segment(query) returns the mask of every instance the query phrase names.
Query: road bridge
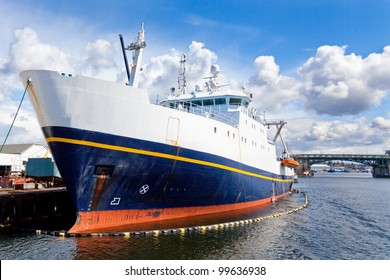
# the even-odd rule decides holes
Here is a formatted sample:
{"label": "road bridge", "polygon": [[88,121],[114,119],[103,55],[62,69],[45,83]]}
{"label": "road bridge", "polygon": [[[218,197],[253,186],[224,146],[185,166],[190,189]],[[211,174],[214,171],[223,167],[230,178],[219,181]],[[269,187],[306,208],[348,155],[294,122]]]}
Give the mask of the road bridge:
{"label": "road bridge", "polygon": [[300,167],[297,168],[297,174],[302,174],[306,170],[310,170],[311,165],[316,164],[322,163],[326,163],[330,161],[347,161],[356,162],[368,165],[373,167],[373,177],[381,177],[390,178],[390,151],[386,151],[386,153],[381,155],[373,154],[297,154],[293,155],[293,158],[300,163]]}

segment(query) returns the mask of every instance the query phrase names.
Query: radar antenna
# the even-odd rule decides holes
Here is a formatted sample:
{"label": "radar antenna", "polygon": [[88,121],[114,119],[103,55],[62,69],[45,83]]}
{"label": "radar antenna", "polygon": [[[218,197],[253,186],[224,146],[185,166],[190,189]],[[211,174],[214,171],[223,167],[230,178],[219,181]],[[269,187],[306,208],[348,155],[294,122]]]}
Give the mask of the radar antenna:
{"label": "radar antenna", "polygon": [[218,65],[214,64],[215,65],[211,65],[210,72],[213,75],[211,76],[203,78],[208,80],[206,83],[206,88],[209,93],[215,92],[216,91],[223,87],[228,86],[231,84],[227,84],[219,85],[216,81],[216,77],[217,79],[219,72],[220,74],[220,68]]}

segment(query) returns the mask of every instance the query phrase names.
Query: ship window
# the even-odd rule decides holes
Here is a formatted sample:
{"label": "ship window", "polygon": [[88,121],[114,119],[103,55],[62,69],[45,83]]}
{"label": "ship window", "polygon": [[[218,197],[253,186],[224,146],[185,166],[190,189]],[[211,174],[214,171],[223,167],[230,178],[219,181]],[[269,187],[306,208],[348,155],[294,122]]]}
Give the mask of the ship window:
{"label": "ship window", "polygon": [[114,167],[116,166],[110,165],[97,165],[95,166],[94,175],[103,175],[112,176],[112,175],[114,171]]}
{"label": "ship window", "polygon": [[196,101],[192,101],[192,105],[195,106],[202,106],[202,101],[200,100],[194,100]]}
{"label": "ship window", "polygon": [[215,100],[215,105],[219,105],[226,104],[226,99],[224,98],[218,98],[216,99]]}
{"label": "ship window", "polygon": [[227,131],[227,136],[230,137],[230,131]]}
{"label": "ship window", "polygon": [[191,103],[189,102],[184,102],[184,109],[187,111],[189,111],[190,106],[191,108]]}
{"label": "ship window", "polygon": [[217,127],[214,127],[214,133],[218,132],[217,131]]}
{"label": "ship window", "polygon": [[203,101],[203,105],[206,106],[214,105],[214,100],[212,99],[206,99],[204,100]]}
{"label": "ship window", "polygon": [[230,98],[229,103],[231,105],[241,105],[241,99],[239,98]]}

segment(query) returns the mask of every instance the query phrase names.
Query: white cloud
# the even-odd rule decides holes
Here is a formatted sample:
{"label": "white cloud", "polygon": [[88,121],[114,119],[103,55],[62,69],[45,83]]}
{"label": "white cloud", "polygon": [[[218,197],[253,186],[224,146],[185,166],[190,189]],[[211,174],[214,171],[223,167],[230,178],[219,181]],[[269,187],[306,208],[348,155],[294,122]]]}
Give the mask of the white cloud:
{"label": "white cloud", "polygon": [[[4,137],[10,126],[17,109],[24,87],[19,77],[19,73],[24,70],[31,69],[46,69],[69,72],[87,73],[88,69],[82,67],[82,65],[86,65],[84,61],[78,61],[74,52],[72,57],[58,47],[57,46],[41,42],[37,33],[32,29],[28,27],[21,29],[17,29],[14,33],[14,40],[9,44],[8,57],[0,59],[0,128],[4,135],[0,135],[0,140]],[[43,138],[38,124],[33,111],[26,96],[7,143],[34,142],[42,142]],[[93,66],[94,72],[98,72],[104,69],[115,67],[115,64],[109,55],[111,46],[109,42],[102,40],[98,40],[87,45],[85,50],[86,56],[85,60]]]}
{"label": "white cloud", "polygon": [[375,128],[381,129],[388,130],[390,129],[390,120],[386,119],[385,119],[382,117],[376,117],[372,122],[371,126]]}
{"label": "white cloud", "polygon": [[[170,88],[174,87],[177,88],[180,63],[179,64],[181,53],[174,49],[171,49],[170,53],[157,56],[151,58],[149,63],[145,64],[141,73],[140,80],[140,87],[148,89],[149,93],[154,96],[158,94],[161,99],[164,94],[169,94]],[[210,75],[210,66],[216,62],[217,58],[216,54],[205,47],[203,43],[193,41],[189,46],[186,55],[186,73],[188,90],[193,90],[196,84],[203,86],[204,82],[203,78]]]}
{"label": "white cloud", "polygon": [[16,30],[14,34],[15,36],[15,41],[11,46],[9,51],[10,61],[7,65],[8,71],[17,72],[29,69],[46,69],[62,71],[72,71],[73,69],[70,65],[69,56],[56,47],[52,45],[41,43],[36,32],[30,28],[26,27],[27,28]]}
{"label": "white cloud", "polygon": [[[382,129],[383,127],[373,125],[378,118],[370,123],[368,119],[362,118],[354,119],[352,118],[347,121],[335,120],[325,121],[321,120],[301,119],[289,120],[287,128],[288,132],[287,136],[293,153],[363,153],[361,154],[370,153],[383,154],[386,148],[390,143],[390,131]],[[386,125],[389,125],[390,120],[386,120]]]}
{"label": "white cloud", "polygon": [[9,96],[14,93],[23,90],[24,88],[19,78],[19,72],[29,69],[39,69],[66,70],[72,69],[68,55],[63,52],[58,48],[52,45],[41,43],[36,32],[29,27],[23,29],[19,29],[14,32],[14,40],[10,45],[8,50],[9,56],[7,59],[2,59],[0,66],[0,106],[6,101],[5,97]]}
{"label": "white cloud", "polygon": [[[176,50],[172,49],[170,53],[153,57],[151,58],[149,63],[143,65],[143,70],[140,75],[140,87],[148,89],[149,93],[155,95],[160,94],[169,93],[169,88],[177,86],[177,78],[179,66],[179,62],[180,54]],[[165,89],[165,93],[161,91]]]}
{"label": "white cloud", "polygon": [[217,55],[213,52],[205,47],[203,43],[193,41],[189,47],[189,52],[187,56],[188,63],[188,75],[193,83],[201,85],[204,83],[203,78],[210,75],[210,69],[213,64],[217,62]]}
{"label": "white cloud", "polygon": [[254,63],[255,69],[256,67],[257,72],[250,80],[252,83],[259,86],[277,82],[277,81],[279,77],[279,67],[275,62],[274,57],[270,56],[261,56],[257,57]]}
{"label": "white cloud", "polygon": [[314,57],[311,57],[298,71],[303,81],[303,86],[301,92],[306,99],[306,109],[313,110],[318,114],[325,114],[337,116],[346,115],[355,115],[368,110],[375,106],[379,105],[386,92],[390,89],[390,83],[387,78],[390,73],[388,69],[390,66],[390,48],[385,48],[383,54],[372,54],[365,59],[352,53],[348,55],[345,54],[346,47],[332,46],[321,46],[317,51]]}
{"label": "white cloud", "polygon": [[374,53],[370,54],[365,60],[366,65],[365,66],[367,75],[368,73],[367,82],[370,87],[374,89],[385,90],[390,90],[390,78],[389,80],[390,74],[390,46],[386,46],[383,50],[383,53],[378,54]]}
{"label": "white cloud", "polygon": [[87,43],[85,50],[86,57],[84,63],[82,67],[82,72],[96,74],[102,71],[109,69],[118,69],[115,61],[113,55],[117,50],[109,41],[101,39],[95,40],[97,41]]}
{"label": "white cloud", "polygon": [[[18,143],[44,143],[40,128],[34,112],[29,104],[29,101],[26,94],[25,100],[24,99],[20,110],[13,126],[10,134],[7,140],[7,143],[17,144]],[[1,131],[0,140],[2,144],[10,127],[15,116],[16,110],[21,100],[14,101],[10,97],[6,97],[1,105],[0,110],[0,133]]]}
{"label": "white cloud", "polygon": [[276,112],[291,102],[299,99],[299,94],[300,82],[286,76],[280,75],[279,71],[279,67],[275,62],[274,57],[270,56],[260,56],[255,59],[254,66],[256,70],[255,75],[250,78],[246,86],[247,86],[248,91],[252,92],[254,97],[254,102],[258,110],[266,110],[272,112]]}
{"label": "white cloud", "polygon": [[[24,90],[24,87],[21,82],[18,75],[20,71],[31,69],[52,69],[56,70],[60,68],[71,69],[67,55],[56,47],[48,44],[41,43],[36,32],[30,28],[25,28],[23,29],[19,29],[14,32],[14,41],[9,46],[8,53],[8,57],[0,59],[0,107],[3,113],[4,113],[11,99],[8,99],[11,95]],[[6,122],[6,118],[2,117],[0,122]],[[16,107],[12,110],[16,112]]]}
{"label": "white cloud", "polygon": [[190,25],[198,27],[202,26],[209,27],[217,27],[222,25],[218,22],[217,21],[202,17],[198,15],[188,15],[184,20],[184,22]]}

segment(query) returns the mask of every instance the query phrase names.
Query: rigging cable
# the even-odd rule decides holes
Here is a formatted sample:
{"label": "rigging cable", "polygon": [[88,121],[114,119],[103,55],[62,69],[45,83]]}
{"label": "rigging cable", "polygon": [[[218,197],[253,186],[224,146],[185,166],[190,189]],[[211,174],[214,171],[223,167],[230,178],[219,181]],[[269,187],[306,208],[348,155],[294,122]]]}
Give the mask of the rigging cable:
{"label": "rigging cable", "polygon": [[10,127],[2,145],[0,148],[0,153],[1,153],[6,142],[11,131],[17,116],[21,106],[24,98],[27,91],[28,87],[32,80],[30,79],[28,79],[27,82],[22,98],[20,102],[17,110],[12,123]]}

